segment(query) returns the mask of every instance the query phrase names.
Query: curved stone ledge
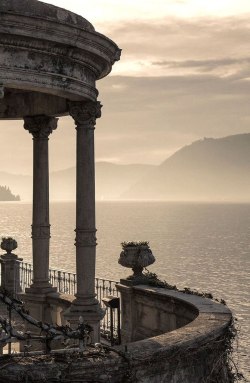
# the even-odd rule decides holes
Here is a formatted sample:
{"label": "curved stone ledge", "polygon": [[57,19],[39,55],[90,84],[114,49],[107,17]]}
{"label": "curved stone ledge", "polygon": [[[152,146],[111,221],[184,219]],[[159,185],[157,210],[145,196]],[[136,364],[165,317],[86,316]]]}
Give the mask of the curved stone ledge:
{"label": "curved stone ledge", "polygon": [[82,17],[69,11],[40,1],[35,0],[1,0],[1,10],[9,14],[19,14],[40,19],[48,19],[54,22],[68,24],[76,26],[83,28],[87,30],[94,31],[94,28],[92,24]]}
{"label": "curved stone ledge", "polygon": [[[223,337],[232,317],[230,310],[225,306],[204,298],[159,288],[152,288],[145,286],[130,287],[119,285],[123,301],[127,293],[137,302],[147,302],[143,298],[148,297],[147,305],[152,307],[159,303],[164,311],[164,301],[168,310],[171,304],[180,311],[182,307],[186,314],[187,324],[174,330],[149,338],[130,343],[115,347],[111,353],[96,358],[84,356],[63,356],[63,351],[57,351],[61,356],[56,355],[35,357],[30,356],[25,363],[16,359],[0,372],[0,379],[4,378],[7,383],[22,381],[23,376],[29,376],[29,382],[60,382],[63,376],[64,381],[99,382],[119,383],[124,382],[151,383],[201,383],[207,379],[224,351]],[[55,294],[47,297],[49,305],[67,308],[73,297],[63,295],[59,297]],[[229,383],[226,366],[220,363],[218,381]],[[66,359],[71,365],[68,369]],[[140,317],[136,318],[140,321]]]}
{"label": "curved stone ledge", "polygon": [[[232,317],[231,311],[225,306],[209,299],[190,294],[186,294],[161,288],[151,288],[147,286],[136,286],[132,288],[137,296],[146,295],[149,299],[155,305],[157,301],[171,301],[175,304],[177,303],[186,310],[190,316],[187,324],[178,326],[176,329],[151,338],[133,342],[133,352],[139,353],[142,352],[145,356],[145,351],[149,346],[150,356],[152,352],[164,348],[165,352],[178,344],[197,342],[201,343],[204,341],[215,338],[220,335],[230,322]],[[140,325],[137,318],[137,322],[136,326]],[[138,298],[134,298],[136,302],[138,302]]]}

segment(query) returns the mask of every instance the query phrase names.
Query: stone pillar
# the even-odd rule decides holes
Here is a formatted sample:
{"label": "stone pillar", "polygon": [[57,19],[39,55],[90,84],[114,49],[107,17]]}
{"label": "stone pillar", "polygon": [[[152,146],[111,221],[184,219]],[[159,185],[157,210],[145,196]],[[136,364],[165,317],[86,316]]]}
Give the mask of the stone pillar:
{"label": "stone pillar", "polygon": [[49,136],[57,126],[57,119],[52,117],[41,115],[43,116],[24,117],[24,128],[30,132],[33,136],[33,209],[32,232],[33,264],[33,282],[30,288],[25,291],[32,294],[45,294],[56,291],[49,282],[49,250],[50,234],[49,211],[49,177],[48,154],[48,144]]}
{"label": "stone pillar", "polygon": [[121,300],[121,343],[124,344],[129,343],[135,341],[134,337],[137,326],[137,322],[136,313],[137,313],[136,306],[137,304],[135,300],[135,292],[133,286],[128,286],[121,284],[117,284],[116,287],[120,294]]}
{"label": "stone pillar", "polygon": [[18,258],[17,254],[11,253],[7,253],[3,255],[1,255],[1,260],[0,258],[1,268],[1,287],[9,292],[14,296],[16,296],[22,292],[20,281],[20,261],[22,261],[22,258]]}
{"label": "stone pillar", "polygon": [[94,143],[94,132],[96,119],[101,116],[101,103],[89,101],[87,102],[70,102],[69,112],[75,121],[77,133],[76,196],[76,262],[77,286],[76,299],[74,300],[70,309],[65,315],[73,326],[79,323],[79,316],[83,317],[84,321],[93,327],[94,331],[92,340],[95,342],[99,341],[99,333],[100,321],[103,317],[104,313],[95,297],[95,274],[96,252],[95,204],[95,166]]}

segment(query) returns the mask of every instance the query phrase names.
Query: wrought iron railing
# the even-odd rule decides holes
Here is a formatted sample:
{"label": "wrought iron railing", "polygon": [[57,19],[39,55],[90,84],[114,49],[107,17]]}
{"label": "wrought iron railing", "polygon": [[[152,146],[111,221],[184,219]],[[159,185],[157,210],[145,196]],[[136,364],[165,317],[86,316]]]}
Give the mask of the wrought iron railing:
{"label": "wrought iron railing", "polygon": [[[97,277],[95,280],[95,291],[102,308],[106,309],[106,314],[101,322],[101,334],[107,338],[110,338],[111,324],[112,319],[113,323],[114,336],[118,335],[118,323],[119,321],[118,316],[119,314],[117,310],[113,310],[112,312],[103,304],[102,299],[108,296],[112,296],[119,297],[119,293],[116,287],[117,282],[113,280],[109,280]],[[65,294],[74,295],[76,292],[76,274],[60,270],[53,269],[49,269],[49,275],[50,281],[53,287],[57,287],[58,292]],[[32,284],[33,269],[33,265],[29,263],[20,262],[20,285],[23,292],[24,290]],[[110,316],[113,315],[113,318]]]}
{"label": "wrought iron railing", "polygon": [[[106,309],[106,314],[101,322],[101,332],[103,336],[109,339],[111,335],[111,329],[115,331],[113,335],[118,336],[118,330],[119,320],[118,315],[120,315],[120,312],[116,310],[111,311],[111,310],[106,308],[104,305],[102,299],[108,296],[114,296],[118,297],[119,293],[116,287],[117,282],[112,280],[106,280],[102,278],[95,278],[95,283],[96,281],[95,288],[97,298],[101,304],[102,308]],[[113,315],[113,318],[110,317]],[[112,320],[112,324],[111,326],[111,322]]]}
{"label": "wrought iron railing", "polygon": [[19,263],[20,277],[20,286],[22,291],[24,292],[26,288],[30,287],[31,283],[32,285],[33,270],[32,265],[29,263],[21,262]]}
{"label": "wrought iron railing", "polygon": [[76,274],[59,270],[51,269],[49,269],[49,273],[50,283],[54,286],[52,287],[57,287],[58,292],[65,294],[74,295],[76,292]]}

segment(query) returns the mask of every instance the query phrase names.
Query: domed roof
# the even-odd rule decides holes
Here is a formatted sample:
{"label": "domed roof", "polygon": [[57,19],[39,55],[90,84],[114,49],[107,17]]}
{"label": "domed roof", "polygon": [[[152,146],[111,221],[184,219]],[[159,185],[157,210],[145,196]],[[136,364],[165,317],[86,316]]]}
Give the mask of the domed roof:
{"label": "domed roof", "polygon": [[55,22],[65,24],[69,24],[89,31],[93,31],[95,30],[92,24],[82,17],[67,10],[36,0],[0,0],[0,12],[27,16],[54,21]]}

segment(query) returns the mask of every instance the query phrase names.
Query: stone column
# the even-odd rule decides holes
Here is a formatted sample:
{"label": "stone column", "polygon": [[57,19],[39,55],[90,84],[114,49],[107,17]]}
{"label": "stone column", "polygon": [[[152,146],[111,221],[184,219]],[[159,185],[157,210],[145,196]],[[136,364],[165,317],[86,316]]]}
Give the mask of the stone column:
{"label": "stone column", "polygon": [[76,193],[76,258],[77,290],[74,300],[70,309],[66,316],[72,325],[77,324],[79,320],[79,315],[83,317],[84,321],[94,328],[93,341],[99,341],[99,325],[104,313],[95,297],[95,274],[96,252],[95,204],[95,166],[94,143],[94,132],[96,119],[101,116],[101,103],[89,101],[87,102],[70,102],[69,112],[75,121],[77,134]]}
{"label": "stone column", "polygon": [[24,117],[24,128],[30,132],[33,136],[33,209],[32,232],[33,262],[33,282],[30,288],[25,291],[29,293],[46,294],[55,291],[49,282],[49,250],[50,234],[49,211],[49,177],[48,154],[48,144],[49,136],[57,126],[57,119],[52,117],[41,115],[43,116]]}

